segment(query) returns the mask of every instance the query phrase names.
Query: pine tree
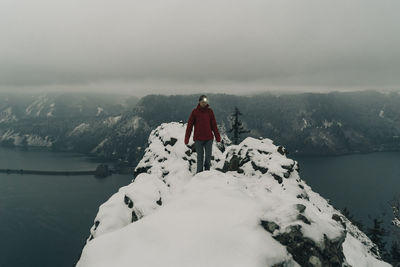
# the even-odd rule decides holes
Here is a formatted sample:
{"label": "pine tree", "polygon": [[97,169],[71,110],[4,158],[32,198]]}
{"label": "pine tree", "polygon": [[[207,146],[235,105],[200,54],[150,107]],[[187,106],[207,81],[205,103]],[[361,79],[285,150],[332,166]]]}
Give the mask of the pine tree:
{"label": "pine tree", "polygon": [[231,117],[232,121],[232,128],[227,132],[232,132],[232,130],[234,134],[233,139],[234,144],[237,145],[239,142],[239,135],[243,133],[247,133],[251,131],[249,130],[244,129],[244,128],[241,121],[239,119],[239,115],[242,115],[237,107],[235,107],[235,110],[233,114],[231,115],[234,117]]}
{"label": "pine tree", "polygon": [[366,233],[373,243],[375,243],[377,246],[381,255],[384,259],[387,255],[387,252],[385,248],[386,243],[384,240],[384,236],[388,234],[387,233],[386,229],[382,227],[383,221],[376,218],[374,218],[373,221],[373,225],[372,227],[367,229],[367,233]]}
{"label": "pine tree", "polygon": [[400,225],[395,224],[394,221],[400,221],[400,196],[394,198],[393,199],[390,203],[393,213],[394,218],[393,222],[394,226],[400,229]]}
{"label": "pine tree", "polygon": [[342,211],[341,209],[341,211],[345,217],[362,231],[365,231],[363,230],[364,226],[361,222],[361,221],[356,220],[354,217],[347,208],[346,206]]}
{"label": "pine tree", "polygon": [[390,252],[392,261],[390,262],[395,266],[400,266],[400,247],[396,240],[392,244]]}

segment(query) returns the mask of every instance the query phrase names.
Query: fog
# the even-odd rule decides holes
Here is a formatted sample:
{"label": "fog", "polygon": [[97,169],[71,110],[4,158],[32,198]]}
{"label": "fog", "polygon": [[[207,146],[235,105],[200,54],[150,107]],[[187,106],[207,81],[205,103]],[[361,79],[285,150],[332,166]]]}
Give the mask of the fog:
{"label": "fog", "polygon": [[178,94],[200,92],[213,92],[241,94],[245,92],[278,91],[317,91],[370,89],[387,90],[400,88],[400,31],[398,13],[400,2],[393,0],[307,0],[299,1],[277,0],[206,0],[200,1],[186,0],[116,1],[95,0],[35,0],[2,0],[0,4],[0,90],[22,92],[45,91],[82,91],[127,93],[140,96],[151,93]]}

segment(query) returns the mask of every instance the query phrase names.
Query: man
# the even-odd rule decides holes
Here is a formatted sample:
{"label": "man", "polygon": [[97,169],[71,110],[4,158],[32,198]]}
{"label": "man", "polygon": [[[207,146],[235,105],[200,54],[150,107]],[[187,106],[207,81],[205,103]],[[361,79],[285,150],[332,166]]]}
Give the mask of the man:
{"label": "man", "polygon": [[[209,106],[207,97],[203,95],[199,97],[199,102],[196,108],[192,110],[188,122],[186,130],[185,139],[184,141],[187,145],[192,131],[193,124],[194,126],[194,134],[193,139],[195,142],[195,147],[197,155],[197,173],[203,171],[203,161],[205,170],[210,170],[212,149],[212,145],[214,136],[215,136],[217,142],[221,142],[221,138],[217,126],[216,120],[213,111]],[[205,161],[204,158],[204,153],[205,155]]]}

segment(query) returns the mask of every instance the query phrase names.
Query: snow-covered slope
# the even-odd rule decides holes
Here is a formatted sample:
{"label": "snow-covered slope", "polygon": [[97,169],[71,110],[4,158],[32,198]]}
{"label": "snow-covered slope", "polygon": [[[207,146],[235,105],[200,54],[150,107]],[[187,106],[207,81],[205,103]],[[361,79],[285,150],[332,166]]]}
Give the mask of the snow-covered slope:
{"label": "snow-covered slope", "polygon": [[[196,153],[183,143],[186,123],[164,123],[151,132],[145,154],[135,170],[135,178],[132,183],[122,188],[100,207],[86,245],[76,266],[80,267],[95,266],[171,266],[175,267],[214,266],[264,266],[391,266],[379,260],[379,256],[370,251],[375,246],[369,239],[323,198],[312,190],[299,176],[297,162],[287,158],[284,148],[275,146],[271,140],[247,138],[238,145],[213,144],[212,170],[196,174]],[[230,144],[225,136],[224,142]]]}

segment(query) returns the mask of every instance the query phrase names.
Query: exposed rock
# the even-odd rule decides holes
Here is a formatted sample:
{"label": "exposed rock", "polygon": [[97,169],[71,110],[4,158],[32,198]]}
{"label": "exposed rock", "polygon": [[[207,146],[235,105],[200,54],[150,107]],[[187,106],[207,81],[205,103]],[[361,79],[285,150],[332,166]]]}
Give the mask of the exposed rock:
{"label": "exposed rock", "polygon": [[236,155],[233,155],[229,162],[225,161],[223,168],[223,172],[232,171],[237,171],[239,167],[240,158]]}
{"label": "exposed rock", "polygon": [[258,170],[263,174],[265,174],[268,170],[268,168],[261,167],[257,165],[252,161],[251,164],[253,168],[253,169],[257,171]]}
{"label": "exposed rock", "polygon": [[132,217],[131,222],[134,222],[138,220],[138,216],[136,215],[135,211],[132,211]]}
{"label": "exposed rock", "polygon": [[282,177],[279,176],[279,175],[272,173],[271,174],[274,178],[274,179],[278,181],[278,182],[280,185],[283,181]]}
{"label": "exposed rock", "polygon": [[345,229],[346,229],[346,225],[341,216],[337,214],[333,214],[332,217],[332,219],[340,223],[341,223],[341,224],[344,228]]}
{"label": "exposed rock", "polygon": [[100,223],[100,221],[96,220],[94,226],[95,226],[94,230],[96,230]]}
{"label": "exposed rock", "polygon": [[[271,260],[267,265],[276,267],[301,266],[347,266],[343,250],[348,254],[349,242],[346,236],[351,230],[345,228],[350,222],[319,195],[315,193],[300,178],[297,172],[298,163],[286,157],[287,151],[284,147],[277,148],[270,139],[259,140],[248,138],[236,146],[227,146],[224,155],[217,149],[213,150],[212,165],[213,170],[198,175],[194,173],[196,158],[192,151],[181,145],[184,127],[171,123],[171,125],[163,124],[149,139],[149,148],[135,170],[135,177],[142,173],[132,184],[122,188],[100,209],[90,235],[89,240],[114,231],[126,226],[159,209],[169,209],[168,201],[184,188],[189,193],[197,192],[197,200],[190,204],[191,199],[175,199],[190,208],[176,210],[174,215],[195,210],[201,206],[201,213],[213,208],[213,197],[205,197],[209,191],[216,190],[217,202],[220,196],[230,197],[230,193],[239,194],[234,198],[230,198],[228,202],[224,202],[218,212],[204,214],[222,214],[225,209],[229,215],[237,203],[226,210],[227,203],[235,203],[236,200],[241,201],[241,196],[250,196],[243,199],[253,200],[263,208],[259,214],[254,214],[254,219],[266,231],[263,235],[271,246],[262,247],[261,250],[274,248],[274,253],[281,253],[279,257]],[[357,256],[364,257],[368,251],[364,250],[362,233],[356,234],[356,245],[362,248]],[[238,215],[243,215],[243,211],[251,211],[252,207],[238,211]],[[211,202],[202,207],[205,199],[211,199]],[[163,216],[174,216],[169,213],[161,214]],[[198,229],[202,230],[202,224],[198,224]],[[331,215],[332,221],[326,223]],[[203,185],[205,190],[198,191]],[[237,173],[225,173],[232,170]],[[198,231],[190,231],[190,235]],[[309,200],[300,202],[298,199]],[[131,199],[134,195],[135,203]],[[176,137],[174,142],[171,136]],[[127,205],[130,209],[127,213]],[[143,224],[135,224],[139,227]]]}
{"label": "exposed rock", "polygon": [[308,194],[304,192],[303,192],[295,197],[299,198],[297,199],[304,199],[309,201],[310,200]]}
{"label": "exposed rock", "polygon": [[163,162],[168,159],[164,157],[163,158],[159,158],[158,161],[159,162]]}
{"label": "exposed rock", "polygon": [[309,264],[310,262],[311,266],[318,267],[322,267],[322,264],[318,257],[317,257],[313,255],[313,257],[312,255],[309,259]]}
{"label": "exposed rock", "polygon": [[279,231],[280,227],[280,226],[274,222],[267,221],[263,220],[261,220],[261,224],[264,229],[271,233],[273,233],[277,228]]}
{"label": "exposed rock", "polygon": [[278,241],[286,246],[289,253],[293,256],[294,260],[302,266],[328,266],[348,266],[344,256],[342,244],[344,242],[346,234],[345,233],[337,240],[329,240],[325,234],[323,248],[322,248],[312,240],[306,237],[304,237],[301,231],[301,225],[294,225],[289,227],[289,232],[282,233],[275,236],[272,236]]}
{"label": "exposed rock", "polygon": [[190,149],[188,150],[187,151],[186,149],[185,154],[190,157],[192,153],[192,150]]}
{"label": "exposed rock", "polygon": [[134,203],[133,202],[129,197],[125,195],[124,198],[124,202],[129,208],[133,208]]}
{"label": "exposed rock", "polygon": [[135,177],[137,176],[141,173],[147,173],[147,171],[152,167],[150,166],[143,166],[145,167],[140,167],[135,169],[133,176]]}
{"label": "exposed rock", "polygon": [[283,170],[284,169],[288,171],[284,173],[284,177],[287,178],[289,178],[291,173],[294,171],[295,162],[294,162],[290,165],[282,165]]}
{"label": "exposed rock", "polygon": [[163,143],[165,147],[166,146],[169,145],[174,146],[177,141],[177,139],[173,137],[171,137],[171,139]]}
{"label": "exposed rock", "polygon": [[285,155],[289,154],[287,150],[283,146],[279,146],[277,150],[281,155]]}
{"label": "exposed rock", "polygon": [[302,221],[307,224],[309,225],[312,223],[304,216],[305,215],[299,214],[297,215],[297,219]]}
{"label": "exposed rock", "polygon": [[305,211],[306,207],[305,205],[301,204],[296,204],[296,207],[299,212],[302,213]]}

